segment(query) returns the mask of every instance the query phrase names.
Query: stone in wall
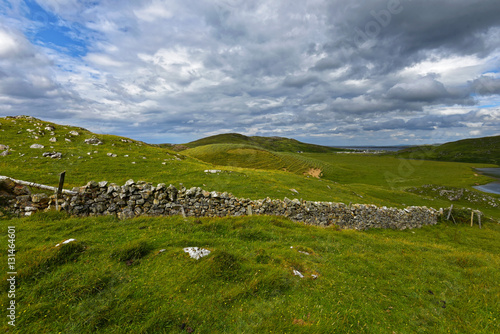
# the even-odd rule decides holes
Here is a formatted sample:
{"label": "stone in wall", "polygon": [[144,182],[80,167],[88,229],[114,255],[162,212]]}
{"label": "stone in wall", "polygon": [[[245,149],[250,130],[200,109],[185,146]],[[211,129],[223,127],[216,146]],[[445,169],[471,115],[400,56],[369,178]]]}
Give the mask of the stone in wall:
{"label": "stone in wall", "polygon": [[[320,226],[335,225],[343,229],[365,230],[375,228],[390,228],[399,230],[416,228],[437,223],[438,211],[428,207],[410,207],[403,209],[380,207],[372,205],[355,204],[348,206],[342,203],[304,201],[287,199],[281,200],[268,198],[259,200],[240,199],[227,192],[209,192],[198,187],[176,189],[173,185],[166,186],[162,183],[156,186],[142,181],[129,180],[122,186],[113,183],[89,181],[85,186],[72,189],[78,193],[74,195],[63,195],[58,205],[72,215],[83,216],[115,215],[122,219],[145,215],[154,216],[182,215],[186,217],[214,217],[256,215],[272,215],[285,217],[297,222]],[[13,213],[22,214],[55,206],[55,196],[45,196],[37,194],[30,196],[17,196],[12,207]]]}

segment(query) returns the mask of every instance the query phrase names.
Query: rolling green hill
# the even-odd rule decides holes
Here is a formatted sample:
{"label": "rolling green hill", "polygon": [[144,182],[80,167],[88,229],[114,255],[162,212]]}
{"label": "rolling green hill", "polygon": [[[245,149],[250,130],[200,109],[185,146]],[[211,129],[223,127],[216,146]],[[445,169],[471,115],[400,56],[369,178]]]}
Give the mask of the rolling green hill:
{"label": "rolling green hill", "polygon": [[454,142],[447,143],[436,146],[420,146],[408,148],[395,153],[396,156],[403,158],[422,159],[446,161],[466,162],[477,163],[488,163],[498,165],[500,165],[500,136],[495,136],[491,137],[487,137],[471,139],[466,139]]}
{"label": "rolling green hill", "polygon": [[206,145],[219,144],[237,144],[248,145],[261,148],[267,150],[277,152],[296,152],[319,153],[328,153],[332,152],[345,151],[345,150],[336,148],[311,144],[303,143],[294,139],[278,137],[268,137],[252,136],[250,137],[234,133],[222,134],[208,137],[185,144],[182,145],[189,148],[193,148]]}

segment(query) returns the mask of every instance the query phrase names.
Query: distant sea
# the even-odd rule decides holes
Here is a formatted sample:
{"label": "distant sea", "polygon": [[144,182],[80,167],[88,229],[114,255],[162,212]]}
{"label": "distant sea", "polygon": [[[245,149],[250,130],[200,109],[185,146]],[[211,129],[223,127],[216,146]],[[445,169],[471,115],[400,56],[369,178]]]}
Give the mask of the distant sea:
{"label": "distant sea", "polygon": [[336,148],[349,149],[361,151],[370,151],[375,152],[386,151],[395,152],[413,146],[333,146]]}

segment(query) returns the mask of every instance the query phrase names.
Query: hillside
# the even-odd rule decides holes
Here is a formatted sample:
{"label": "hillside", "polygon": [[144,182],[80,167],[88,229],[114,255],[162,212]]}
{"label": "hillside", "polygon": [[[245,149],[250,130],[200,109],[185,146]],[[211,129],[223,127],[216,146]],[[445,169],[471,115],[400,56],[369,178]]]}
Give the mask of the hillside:
{"label": "hillside", "polygon": [[408,148],[393,154],[402,158],[423,159],[445,161],[467,162],[474,163],[488,163],[498,165],[500,165],[500,136],[494,136],[492,137],[487,137],[470,139],[466,139],[454,142],[451,142],[436,146],[420,146]]}
{"label": "hillside", "polygon": [[319,153],[328,153],[342,151],[346,150],[336,148],[311,144],[303,143],[294,139],[279,137],[268,137],[252,136],[250,137],[234,133],[228,134],[221,134],[204,138],[182,145],[189,148],[193,148],[201,146],[217,144],[239,144],[248,145],[261,148],[262,149],[277,152],[296,152]]}

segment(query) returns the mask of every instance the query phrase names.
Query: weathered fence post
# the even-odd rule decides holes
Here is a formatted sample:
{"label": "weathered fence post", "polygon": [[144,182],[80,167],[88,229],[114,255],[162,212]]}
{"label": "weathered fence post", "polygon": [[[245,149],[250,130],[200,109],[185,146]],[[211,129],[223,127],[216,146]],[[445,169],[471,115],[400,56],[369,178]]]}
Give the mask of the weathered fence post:
{"label": "weathered fence post", "polygon": [[64,172],[60,173],[59,184],[56,193],[56,210],[59,211],[59,207],[58,200],[60,195],[61,195],[63,188],[65,176],[66,171],[62,171]]}

